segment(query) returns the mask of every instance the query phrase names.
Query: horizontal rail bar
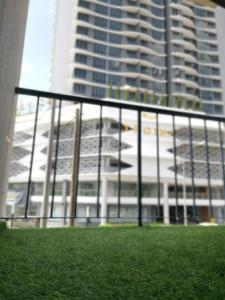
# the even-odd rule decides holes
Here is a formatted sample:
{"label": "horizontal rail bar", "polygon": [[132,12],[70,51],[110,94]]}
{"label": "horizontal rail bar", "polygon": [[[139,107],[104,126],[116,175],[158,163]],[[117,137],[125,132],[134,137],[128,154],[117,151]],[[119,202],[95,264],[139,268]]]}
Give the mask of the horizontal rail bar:
{"label": "horizontal rail bar", "polygon": [[121,108],[129,110],[142,111],[152,113],[157,113],[167,115],[172,115],[182,117],[206,120],[213,121],[218,121],[225,122],[225,116],[205,115],[207,114],[200,113],[188,112],[175,110],[168,107],[164,108],[157,107],[143,104],[139,103],[139,104],[130,103],[126,101],[121,101],[116,99],[112,100],[103,100],[99,99],[82,97],[78,96],[68,95],[56,93],[41,91],[16,87],[14,92],[18,95],[23,95],[40,97],[47,98],[59,99],[67,101],[96,105],[104,106],[106,107]]}

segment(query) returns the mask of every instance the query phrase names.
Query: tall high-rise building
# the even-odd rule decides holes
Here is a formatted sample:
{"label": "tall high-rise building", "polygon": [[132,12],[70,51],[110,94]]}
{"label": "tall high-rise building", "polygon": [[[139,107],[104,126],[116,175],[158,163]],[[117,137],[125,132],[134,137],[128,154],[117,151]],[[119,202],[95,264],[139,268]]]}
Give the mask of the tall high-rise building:
{"label": "tall high-rise building", "polygon": [[220,61],[222,43],[218,42],[218,29],[222,18],[217,18],[218,8],[210,1],[190,0],[67,0],[57,0],[55,24],[55,36],[52,73],[52,90],[60,92],[71,93],[96,98],[108,97],[142,101],[149,103],[161,103],[173,106],[179,105],[188,108],[198,109],[203,108],[206,113],[217,114],[222,114],[224,110],[223,94]]}

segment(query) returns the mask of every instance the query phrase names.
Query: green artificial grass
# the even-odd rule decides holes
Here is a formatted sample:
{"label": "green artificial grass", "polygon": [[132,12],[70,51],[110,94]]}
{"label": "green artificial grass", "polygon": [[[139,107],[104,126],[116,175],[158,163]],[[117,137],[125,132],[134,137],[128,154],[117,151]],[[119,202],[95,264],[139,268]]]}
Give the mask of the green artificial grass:
{"label": "green artificial grass", "polygon": [[125,299],[161,299],[165,300],[172,299],[225,299],[225,227],[186,227],[171,226],[171,227],[117,228],[37,229],[15,230],[7,230],[0,233],[0,299],[18,300],[33,299],[88,299],[92,300]]}

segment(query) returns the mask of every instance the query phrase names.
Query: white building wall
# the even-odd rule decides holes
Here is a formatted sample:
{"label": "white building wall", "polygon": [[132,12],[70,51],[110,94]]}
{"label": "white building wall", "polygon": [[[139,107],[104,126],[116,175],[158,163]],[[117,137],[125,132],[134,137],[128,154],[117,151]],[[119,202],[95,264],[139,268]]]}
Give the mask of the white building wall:
{"label": "white building wall", "polygon": [[69,81],[70,73],[69,75],[70,53],[70,49],[72,32],[73,16],[73,0],[56,0],[55,26],[55,30],[53,46],[52,63],[52,73],[51,88],[50,88],[52,92],[65,93],[70,93],[69,85]]}
{"label": "white building wall", "polygon": [[28,0],[8,0],[10,1],[0,0],[0,168],[1,172],[0,187],[0,216],[5,216],[5,200],[7,188],[8,176],[8,167],[12,142],[12,138],[15,120],[16,109],[15,92],[15,87],[19,84],[23,47],[27,14],[28,10]]}
{"label": "white building wall", "polygon": [[225,9],[220,7],[217,7],[216,11],[217,27],[219,47],[220,63],[221,75],[223,79],[222,81],[223,95],[223,101],[225,104],[225,37],[224,33],[225,25]]}

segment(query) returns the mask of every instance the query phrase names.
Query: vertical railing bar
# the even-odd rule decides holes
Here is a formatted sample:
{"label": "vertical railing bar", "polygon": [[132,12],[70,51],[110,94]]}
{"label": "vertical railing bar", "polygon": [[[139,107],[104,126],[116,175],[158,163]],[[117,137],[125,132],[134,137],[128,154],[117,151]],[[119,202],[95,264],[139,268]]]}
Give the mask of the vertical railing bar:
{"label": "vertical railing bar", "polygon": [[[56,181],[57,167],[58,159],[59,141],[60,134],[61,120],[61,113],[62,101],[63,100],[59,99],[59,106],[57,128],[57,132],[55,146],[55,150],[54,167],[53,179],[52,188],[52,197],[51,201],[50,218],[54,217],[53,216],[54,205],[55,191]],[[54,129],[53,131],[53,137],[54,135]]]}
{"label": "vertical railing bar", "polygon": [[25,207],[25,219],[27,218],[28,210],[29,201],[31,190],[31,183],[33,167],[34,156],[35,148],[36,137],[37,127],[38,118],[39,110],[39,106],[40,98],[38,95],[37,100],[36,111],[35,115],[35,119],[33,135],[32,145],[31,156],[30,166],[29,173],[28,182],[27,191],[27,195]]}
{"label": "vertical railing bar", "polygon": [[161,194],[160,175],[160,158],[159,154],[160,156],[159,149],[160,151],[159,146],[159,117],[157,112],[156,117],[156,132],[157,142],[156,140],[157,144],[157,186],[158,206],[158,210],[157,215],[158,213],[158,218],[162,217],[160,215],[160,206]]}
{"label": "vertical railing bar", "polygon": [[[223,180],[223,186],[224,202],[225,200],[225,169],[224,162],[225,164],[224,155],[224,142],[222,136],[221,122],[219,122],[219,133],[220,141],[221,157],[222,166]],[[225,204],[224,207],[225,209]]]}
{"label": "vertical railing bar", "polygon": [[142,129],[141,110],[139,110],[138,113],[138,123],[137,140],[138,144],[137,147],[138,165],[137,163],[138,181],[138,225],[139,227],[143,226],[142,219]]}
{"label": "vertical railing bar", "polygon": [[195,184],[195,171],[193,150],[193,134],[192,129],[191,118],[189,118],[189,135],[190,151],[191,165],[192,183],[192,188],[193,206],[193,217],[195,220],[196,214],[196,201]]}
{"label": "vertical railing bar", "polygon": [[102,104],[100,107],[100,115],[99,132],[99,140],[98,163],[98,170],[97,187],[97,218],[99,218],[100,204],[100,195],[101,173],[101,157],[102,139]]}
{"label": "vertical railing bar", "polygon": [[206,152],[207,168],[207,172],[208,188],[209,203],[210,207],[210,218],[213,217],[212,199],[211,180],[210,163],[209,161],[210,157],[209,157],[208,140],[208,135],[206,119],[204,121],[204,130],[205,140]]}
{"label": "vertical railing bar", "polygon": [[121,130],[122,124],[122,111],[120,107],[119,110],[119,140],[118,155],[119,153],[118,162],[118,202],[117,209],[118,207],[117,217],[120,218],[121,200],[121,146],[122,134]]}
{"label": "vertical railing bar", "polygon": [[74,215],[76,219],[77,217],[77,208],[78,198],[78,194],[79,186],[78,188],[79,182],[79,178],[80,166],[80,162],[81,146],[82,127],[82,123],[83,107],[83,103],[81,103],[80,106],[80,123],[78,137],[78,147],[77,164],[77,172],[76,170],[77,178],[76,190],[75,207],[74,205],[75,210]]}
{"label": "vertical railing bar", "polygon": [[173,150],[174,156],[174,165],[175,187],[176,208],[175,212],[176,216],[176,222],[178,223],[179,218],[178,211],[178,187],[177,170],[177,156],[176,143],[176,139],[175,134],[176,136],[175,120],[175,116],[173,115],[172,119],[173,127],[173,144],[174,152]]}
{"label": "vertical railing bar", "polygon": [[73,147],[72,151],[73,153],[72,158],[72,162],[71,191],[69,215],[70,215],[70,220],[69,222],[70,226],[74,226],[75,220],[75,209],[77,198],[77,193],[78,173],[77,174],[78,166],[78,156],[79,142],[80,122],[80,109],[76,108],[76,104],[78,104],[76,101],[74,106],[75,110],[75,119],[73,133]]}

